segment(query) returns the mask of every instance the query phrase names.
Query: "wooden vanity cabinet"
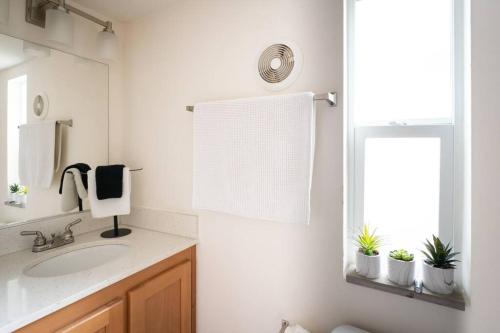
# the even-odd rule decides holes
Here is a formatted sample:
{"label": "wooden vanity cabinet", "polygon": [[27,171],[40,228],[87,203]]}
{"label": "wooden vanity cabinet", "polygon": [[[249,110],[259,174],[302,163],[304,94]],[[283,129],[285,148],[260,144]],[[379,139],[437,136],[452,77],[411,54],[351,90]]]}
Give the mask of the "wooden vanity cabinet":
{"label": "wooden vanity cabinet", "polygon": [[196,248],[192,247],[146,269],[51,314],[18,330],[17,332],[58,333],[195,333],[196,281]]}

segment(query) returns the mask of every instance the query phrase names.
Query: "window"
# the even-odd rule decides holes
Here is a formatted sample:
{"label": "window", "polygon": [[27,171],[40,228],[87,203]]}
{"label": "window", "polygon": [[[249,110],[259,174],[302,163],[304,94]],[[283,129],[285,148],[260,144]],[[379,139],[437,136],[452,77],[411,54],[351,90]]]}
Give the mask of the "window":
{"label": "window", "polygon": [[7,164],[7,174],[8,184],[19,183],[18,164],[19,139],[18,126],[27,122],[27,76],[25,75],[8,80],[7,91]]}
{"label": "window", "polygon": [[[454,204],[460,181],[459,155],[462,131],[463,82],[463,57],[458,0],[347,0],[347,175],[347,212],[348,234],[351,238],[365,223],[375,228],[384,239],[383,253],[398,248],[406,248],[419,256],[423,241],[435,233],[444,240],[454,242],[454,221],[458,218]],[[348,260],[352,262],[355,251],[354,245],[349,245]]]}

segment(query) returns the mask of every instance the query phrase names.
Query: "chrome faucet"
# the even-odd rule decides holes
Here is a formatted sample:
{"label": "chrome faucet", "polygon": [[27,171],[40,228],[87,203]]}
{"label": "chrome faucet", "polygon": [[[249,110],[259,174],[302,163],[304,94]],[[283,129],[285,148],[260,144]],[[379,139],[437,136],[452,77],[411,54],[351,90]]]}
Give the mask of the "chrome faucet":
{"label": "chrome faucet", "polygon": [[62,233],[58,234],[51,234],[51,237],[48,241],[42,232],[38,231],[22,231],[19,235],[26,236],[36,236],[33,243],[32,252],[40,252],[59,247],[64,245],[69,244],[74,242],[74,237],[71,228],[82,221],[81,219],[77,219],[67,225]]}

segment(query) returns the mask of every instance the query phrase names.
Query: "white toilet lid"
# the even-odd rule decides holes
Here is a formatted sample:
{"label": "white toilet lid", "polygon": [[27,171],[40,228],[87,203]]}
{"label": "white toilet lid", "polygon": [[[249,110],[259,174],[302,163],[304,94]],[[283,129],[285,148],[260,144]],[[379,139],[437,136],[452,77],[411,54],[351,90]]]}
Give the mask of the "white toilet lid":
{"label": "white toilet lid", "polygon": [[347,325],[343,325],[336,328],[331,332],[334,333],[369,333],[368,331],[362,330],[358,328],[351,326]]}

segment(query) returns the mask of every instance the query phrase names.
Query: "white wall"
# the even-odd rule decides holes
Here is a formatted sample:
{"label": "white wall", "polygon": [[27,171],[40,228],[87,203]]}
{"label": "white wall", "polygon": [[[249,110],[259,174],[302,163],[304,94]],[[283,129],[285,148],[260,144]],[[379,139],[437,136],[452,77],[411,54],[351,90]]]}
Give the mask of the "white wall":
{"label": "white wall", "polygon": [[[184,110],[184,106],[199,101],[265,95],[269,94],[256,80],[256,60],[261,49],[272,41],[291,40],[301,45],[304,55],[304,66],[298,81],[284,92],[306,91],[323,92],[335,90],[342,96],[342,0],[225,0],[202,1],[187,0],[176,2],[163,10],[128,24],[126,28],[125,89],[127,106],[125,118],[126,140],[126,159],[129,164],[144,167],[144,171],[134,178],[134,205],[141,207],[177,211],[189,211],[191,207],[192,169],[192,115]],[[214,213],[203,213],[199,216],[198,289],[198,332],[203,333],[247,332],[278,333],[281,317],[300,322],[315,333],[329,332],[333,327],[342,323],[351,323],[379,332],[421,332],[449,333],[462,332],[463,312],[347,284],[343,279],[342,264],[342,103],[334,110],[318,102],[317,140],[312,199],[312,215],[310,227],[250,220]]]}
{"label": "white wall", "polygon": [[495,286],[500,275],[500,262],[495,259],[499,242],[500,228],[500,152],[499,148],[500,140],[500,42],[499,38],[500,24],[500,2],[496,0],[473,0],[472,5],[472,247],[471,306],[466,314],[468,320],[467,324],[468,332],[499,332],[500,292]]}

